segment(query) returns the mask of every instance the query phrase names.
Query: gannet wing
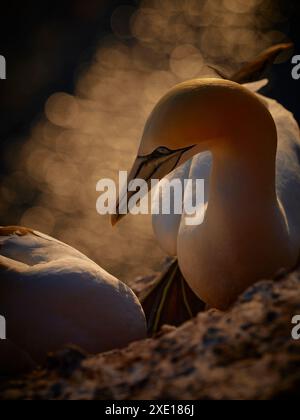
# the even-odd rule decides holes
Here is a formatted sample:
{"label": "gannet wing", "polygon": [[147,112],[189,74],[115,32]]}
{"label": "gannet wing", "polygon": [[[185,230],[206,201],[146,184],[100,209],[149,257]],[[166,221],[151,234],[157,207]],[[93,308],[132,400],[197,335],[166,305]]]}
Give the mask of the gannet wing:
{"label": "gannet wing", "polygon": [[[171,210],[170,214],[154,214],[152,218],[153,230],[160,246],[169,256],[177,256],[177,238],[182,216],[181,214],[175,214],[174,207],[171,206]],[[166,180],[171,181],[178,179],[182,182],[183,186],[184,179],[188,179],[191,165],[192,165],[192,159],[179,167],[165,178]],[[156,208],[158,204],[160,207],[163,201],[163,197],[167,197],[169,193],[167,190],[167,186],[162,180],[154,190],[153,203]],[[171,203],[174,198],[174,194],[171,194]]]}
{"label": "gannet wing", "polygon": [[[184,181],[189,179],[194,181],[198,179],[204,180],[205,192],[204,207],[202,201],[199,203],[195,203],[195,183],[193,183],[193,188],[191,192],[193,199],[185,192],[185,201],[193,202],[197,207],[200,214],[200,207],[203,207],[202,213],[205,213],[208,199],[209,187],[209,181],[212,163],[212,158],[211,153],[205,152],[197,155],[168,175],[165,179],[169,181],[179,179],[184,186]],[[160,246],[171,256],[177,256],[177,238],[180,225],[182,218],[182,214],[175,214],[174,208],[171,208],[171,214],[163,214],[153,215],[153,229]],[[155,202],[162,203],[162,197],[168,196],[167,185],[166,187],[162,181],[159,185],[161,187],[156,189],[154,197]],[[171,195],[171,202],[175,196]]]}
{"label": "gannet wing", "polygon": [[274,119],[277,128],[278,136],[278,144],[276,172],[276,186],[279,199],[285,212],[294,249],[300,249],[300,136],[299,127],[292,113],[285,108],[278,102],[269,98],[263,97],[268,108]]}
{"label": "gannet wing", "polygon": [[92,261],[75,249],[53,238],[36,231],[30,229],[19,227],[0,227],[0,255],[25,264],[29,266],[33,266],[37,264],[46,263],[59,260],[63,258],[70,257],[86,261]]}

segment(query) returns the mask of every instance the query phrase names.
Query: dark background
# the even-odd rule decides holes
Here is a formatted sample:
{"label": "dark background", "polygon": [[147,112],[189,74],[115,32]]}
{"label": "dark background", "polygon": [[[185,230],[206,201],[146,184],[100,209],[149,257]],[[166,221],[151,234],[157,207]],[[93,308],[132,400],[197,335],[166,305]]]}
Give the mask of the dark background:
{"label": "dark background", "polygon": [[[90,60],[101,38],[110,33],[110,17],[113,11],[118,5],[127,4],[137,6],[140,0],[64,0],[57,2],[45,0],[41,2],[11,0],[1,4],[0,31],[0,54],[5,56],[7,60],[7,71],[8,79],[0,82],[1,93],[0,104],[0,138],[1,156],[8,142],[15,142],[26,134],[36,119],[43,110],[44,103],[51,94],[57,91],[64,91],[72,93],[76,74],[79,68]],[[294,81],[291,77],[287,77],[291,70],[291,62],[274,67],[271,83],[264,93],[277,99],[293,112],[300,122],[300,81]],[[279,1],[282,12],[288,19],[273,28],[285,32],[295,44],[295,53],[300,54],[300,12],[299,0]],[[0,157],[0,173],[4,173],[6,169]]]}
{"label": "dark background", "polygon": [[102,0],[64,0],[57,2],[46,0],[40,2],[12,0],[1,4],[0,29],[0,54],[5,56],[7,63],[7,81],[1,81],[0,118],[0,128],[1,148],[7,140],[24,134],[31,124],[33,119],[42,111],[45,101],[53,92],[60,91],[72,92],[77,68],[85,62],[90,60],[100,39],[110,31],[110,17],[113,11],[118,5],[127,4],[137,5],[138,1]]}

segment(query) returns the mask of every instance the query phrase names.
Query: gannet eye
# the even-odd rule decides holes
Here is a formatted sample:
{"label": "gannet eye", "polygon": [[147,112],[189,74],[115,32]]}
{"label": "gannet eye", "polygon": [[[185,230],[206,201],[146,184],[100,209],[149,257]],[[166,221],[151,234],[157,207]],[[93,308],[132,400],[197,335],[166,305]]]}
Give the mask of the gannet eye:
{"label": "gannet eye", "polygon": [[155,152],[161,155],[169,155],[171,151],[166,147],[159,147]]}

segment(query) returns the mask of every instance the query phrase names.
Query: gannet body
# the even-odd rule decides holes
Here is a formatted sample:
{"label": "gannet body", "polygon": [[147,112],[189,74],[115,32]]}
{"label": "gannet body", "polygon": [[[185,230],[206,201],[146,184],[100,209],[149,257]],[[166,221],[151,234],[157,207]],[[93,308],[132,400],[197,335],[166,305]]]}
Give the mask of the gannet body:
{"label": "gannet body", "polygon": [[24,228],[12,227],[14,228],[0,228],[0,313],[7,321],[7,340],[0,340],[0,374],[8,374],[33,367],[45,361],[47,353],[56,351],[68,345],[75,345],[90,353],[98,353],[122,347],[146,336],[146,325],[143,311],[133,292],[125,285],[103,270],[99,266],[75,249],[46,235]]}
{"label": "gannet body", "polygon": [[215,308],[226,310],[245,289],[260,279],[270,278],[282,269],[291,268],[297,261],[300,249],[300,142],[298,125],[292,115],[277,102],[253,93],[253,86],[244,86],[228,80],[214,79],[198,79],[179,84],[160,100],[147,121],[136,162],[131,173],[131,178],[160,179],[166,176],[183,179],[205,179],[206,189],[205,218],[201,226],[188,226],[184,223],[185,217],[174,215],[155,216],[153,220],[154,231],[162,248],[170,254],[176,256],[183,275],[190,288],[203,301]]}

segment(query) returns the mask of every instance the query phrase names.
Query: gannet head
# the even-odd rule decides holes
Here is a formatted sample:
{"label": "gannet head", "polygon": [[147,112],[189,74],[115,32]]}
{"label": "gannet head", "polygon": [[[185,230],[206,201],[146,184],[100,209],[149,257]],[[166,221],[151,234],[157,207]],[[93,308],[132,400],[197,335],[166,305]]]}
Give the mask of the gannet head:
{"label": "gannet head", "polygon": [[[255,131],[266,117],[261,117],[268,112],[263,104],[256,95],[239,84],[227,80],[215,79],[196,79],[177,85],[172,89],[161,99],[152,112],[146,123],[139,149],[138,154],[128,179],[128,184],[135,179],[142,179],[148,182],[151,189],[150,181],[154,179],[160,180],[195,155],[201,152],[221,148],[225,141],[228,148],[228,139],[239,138],[240,147],[247,147],[246,143],[251,136],[244,136],[245,130],[253,133],[252,139],[255,135]],[[121,203],[117,203],[117,214],[112,216],[112,225],[116,224],[122,217],[118,212]],[[134,194],[125,190],[127,203]],[[257,113],[257,127],[250,123]]]}

